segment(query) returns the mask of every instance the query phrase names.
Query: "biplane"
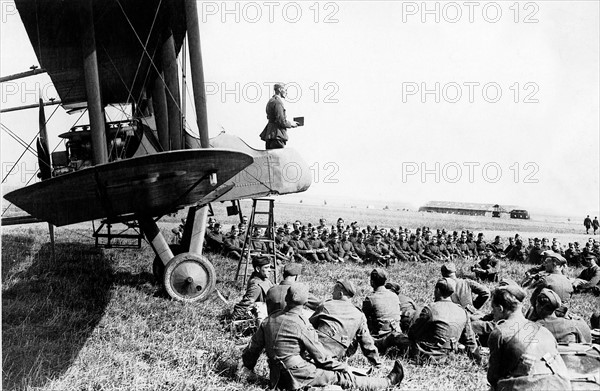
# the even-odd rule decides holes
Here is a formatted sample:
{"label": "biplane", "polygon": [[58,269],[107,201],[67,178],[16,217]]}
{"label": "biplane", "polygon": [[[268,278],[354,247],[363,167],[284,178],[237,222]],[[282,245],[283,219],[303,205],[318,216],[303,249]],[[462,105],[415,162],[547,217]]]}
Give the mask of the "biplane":
{"label": "biplane", "polygon": [[[163,284],[171,297],[184,301],[204,301],[215,288],[216,279],[213,265],[201,254],[210,202],[235,200],[304,191],[311,185],[311,178],[306,164],[297,152],[290,148],[266,151],[253,149],[237,137],[225,134],[209,139],[198,16],[195,0],[16,0],[16,5],[40,65],[39,69],[3,78],[3,81],[45,72],[50,76],[60,98],[59,104],[67,111],[87,110],[90,124],[75,126],[58,136],[65,140],[65,151],[49,152],[43,103],[40,99],[40,130],[37,142],[40,182],[6,193],[5,198],[39,221],[45,221],[52,227],[99,219],[109,222],[135,223],[141,230],[164,267]],[[186,42],[188,47],[194,101],[199,137],[192,136],[183,126],[180,78],[177,59]],[[182,253],[175,255],[156,224],[160,217],[189,207],[184,235],[186,239]],[[127,120],[107,121],[105,107],[112,104],[129,105],[131,114]],[[297,165],[299,174],[290,181],[282,171],[289,164]]]}

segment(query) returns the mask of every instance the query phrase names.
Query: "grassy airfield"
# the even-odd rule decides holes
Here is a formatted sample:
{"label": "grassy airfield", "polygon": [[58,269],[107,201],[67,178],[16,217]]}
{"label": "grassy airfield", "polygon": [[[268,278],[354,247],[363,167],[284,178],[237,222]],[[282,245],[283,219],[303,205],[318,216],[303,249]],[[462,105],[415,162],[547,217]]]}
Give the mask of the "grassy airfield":
{"label": "grassy airfield", "polygon": [[[171,301],[160,291],[152,275],[153,252],[145,242],[141,250],[95,249],[90,223],[56,229],[56,259],[52,262],[46,224],[4,228],[2,234],[2,383],[4,390],[260,390],[267,389],[268,368],[263,355],[256,370],[264,378],[253,384],[237,382],[233,376],[235,365],[247,340],[234,337],[220,323],[221,315],[241,298],[241,288],[233,282],[237,262],[208,254],[217,271],[218,288],[229,301],[227,306],[214,296],[204,303],[186,304]],[[315,224],[323,216],[332,224],[340,216],[348,223],[358,221],[362,228],[368,224],[383,227],[415,227],[445,228],[450,231],[465,229],[485,233],[489,241],[497,234],[505,238],[518,232],[525,237],[556,237],[562,243],[587,240],[580,223],[557,219],[522,221],[386,210],[339,208],[276,203],[275,218],[280,224],[297,219]],[[406,377],[398,390],[486,390],[487,355],[482,365],[474,364],[464,355],[455,355],[448,365],[415,365],[405,360]],[[358,289],[353,302],[360,306],[364,297],[369,293],[368,274],[373,267],[353,264],[332,265],[306,264],[301,279],[310,285],[314,294],[324,299],[329,298],[333,284],[337,278],[351,279]],[[403,292],[421,305],[433,300],[433,287],[440,274],[440,264],[404,263],[389,268],[390,280],[400,283]],[[594,310],[600,310],[600,299],[590,294],[573,296],[572,311],[588,318]],[[530,266],[511,263],[505,266],[505,274],[518,281]],[[161,226],[167,239],[184,214],[163,219]],[[216,218],[225,225],[236,223],[236,217],[225,217],[225,205],[215,205]],[[349,360],[350,365],[368,367],[368,362],[359,353]],[[249,203],[242,203],[244,213],[250,215]],[[384,376],[394,362],[387,358],[388,369],[380,371]],[[468,270],[471,264],[457,264],[460,269]],[[570,270],[568,275],[575,276],[580,270]]]}

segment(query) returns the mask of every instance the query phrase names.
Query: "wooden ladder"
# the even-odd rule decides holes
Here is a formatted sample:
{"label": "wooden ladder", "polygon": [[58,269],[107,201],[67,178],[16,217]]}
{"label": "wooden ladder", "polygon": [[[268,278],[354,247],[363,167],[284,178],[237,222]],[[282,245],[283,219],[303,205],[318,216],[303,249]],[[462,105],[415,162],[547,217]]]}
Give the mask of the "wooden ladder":
{"label": "wooden ladder", "polygon": [[[274,281],[277,282],[277,259],[275,243],[274,220],[274,199],[268,198],[262,198],[258,199],[253,199],[252,211],[248,225],[240,259],[238,263],[235,279],[236,283],[241,275],[243,275],[243,281],[242,286],[245,286],[249,267],[252,268],[252,243],[257,242],[263,242],[267,244],[269,253],[261,255],[270,257],[272,264]],[[266,236],[255,238],[251,237],[255,228],[265,228]],[[256,221],[256,215],[264,215],[268,216],[267,223]],[[259,203],[262,204],[268,203],[268,211],[260,210]],[[244,263],[244,271],[240,274],[242,267],[242,263]]]}

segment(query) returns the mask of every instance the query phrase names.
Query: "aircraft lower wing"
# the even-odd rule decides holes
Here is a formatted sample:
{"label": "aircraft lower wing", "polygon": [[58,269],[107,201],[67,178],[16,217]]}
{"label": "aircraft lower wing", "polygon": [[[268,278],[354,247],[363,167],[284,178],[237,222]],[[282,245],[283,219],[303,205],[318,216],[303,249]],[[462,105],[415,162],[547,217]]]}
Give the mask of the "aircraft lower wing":
{"label": "aircraft lower wing", "polygon": [[[195,203],[201,200],[253,162],[252,156],[242,152],[212,148],[173,151],[133,158],[99,165],[56,177],[16,190],[5,195],[6,199],[38,219],[60,226],[102,218],[116,218],[123,215],[134,214],[142,214],[148,216],[158,216]],[[216,174],[216,183],[211,183],[210,178],[211,174]]]}

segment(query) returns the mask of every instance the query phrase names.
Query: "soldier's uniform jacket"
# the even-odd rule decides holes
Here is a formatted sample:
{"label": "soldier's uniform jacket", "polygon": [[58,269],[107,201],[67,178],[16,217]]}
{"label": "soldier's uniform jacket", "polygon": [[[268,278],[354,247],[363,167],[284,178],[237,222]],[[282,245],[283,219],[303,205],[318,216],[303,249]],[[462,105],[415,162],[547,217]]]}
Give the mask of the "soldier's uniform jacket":
{"label": "soldier's uniform jacket", "polygon": [[376,261],[381,259],[385,257],[384,256],[389,254],[389,249],[383,243],[375,244],[377,243],[372,243],[366,246],[367,251],[366,252],[369,259],[369,260]]}
{"label": "soldier's uniform jacket", "polygon": [[468,246],[466,242],[458,242],[457,247],[458,253],[462,256],[470,256],[471,254]]}
{"label": "soldier's uniform jacket", "polygon": [[439,259],[440,255],[440,250],[439,246],[435,243],[432,242],[427,245],[426,246],[424,252],[425,255],[434,259]]}
{"label": "soldier's uniform jacket", "polygon": [[242,249],[243,243],[238,236],[228,236],[228,237],[224,239],[224,245],[226,252],[233,251],[241,251]]}
{"label": "soldier's uniform jacket", "polygon": [[268,290],[273,286],[272,282],[268,279],[263,279],[255,272],[253,272],[248,282],[246,291],[240,302],[235,305],[233,311],[233,315],[234,319],[244,318],[247,317],[247,311],[252,304],[256,302],[265,302]]}
{"label": "soldier's uniform jacket", "polygon": [[466,244],[468,249],[468,254],[471,256],[477,256],[478,254],[477,250],[477,246],[475,242],[471,240],[467,240]]}
{"label": "soldier's uniform jacket", "polygon": [[562,384],[557,375],[567,376],[567,369],[558,351],[557,342],[551,333],[539,324],[519,318],[508,319],[498,322],[496,327],[489,336],[488,343],[490,350],[489,366],[487,376],[488,381],[493,389],[570,389],[570,383]]}
{"label": "soldier's uniform jacket", "polygon": [[583,319],[577,318],[573,318],[568,315],[565,317],[549,317],[535,321],[540,324],[550,331],[558,343],[592,343],[591,331],[588,325]]}
{"label": "soldier's uniform jacket", "polygon": [[348,300],[335,300],[331,299],[322,304],[309,319],[310,322],[318,332],[320,341],[326,349],[329,355],[341,360],[347,355],[351,355],[359,344],[363,354],[372,364],[376,365],[381,362],[379,358],[377,349],[367,326],[365,315]]}
{"label": "soldier's uniform jacket", "polygon": [[375,289],[374,293],[366,297],[363,302],[363,312],[367,320],[367,324],[372,336],[378,337],[389,333],[393,331],[400,331],[400,321],[401,317],[398,296],[393,292],[385,288],[385,286],[380,286]]}
{"label": "soldier's uniform jacket", "polygon": [[328,249],[328,251],[331,257],[338,258],[343,258],[345,254],[340,242],[338,241],[331,240],[327,243]]}
{"label": "soldier's uniform jacket", "polygon": [[[263,321],[242,354],[242,359],[245,367],[253,370],[263,349],[267,352],[271,386],[293,390],[301,388],[311,382],[317,375],[318,368],[326,370],[337,371],[345,369],[345,365],[329,356],[319,340],[317,333],[307,319],[302,316],[302,305],[275,312]],[[304,360],[305,355],[313,361]]]}
{"label": "soldier's uniform jacket", "polygon": [[587,268],[583,269],[578,278],[582,280],[588,281],[589,282],[581,287],[591,287],[600,284],[600,267],[596,264],[595,264]]}
{"label": "soldier's uniform jacket", "polygon": [[339,242],[342,249],[344,252],[343,258],[347,260],[352,258],[352,257],[356,258],[356,252],[355,254],[353,243],[348,240],[343,240]]}
{"label": "soldier's uniform jacket", "polygon": [[487,248],[491,249],[494,254],[504,253],[504,249],[502,243],[499,243],[493,242],[489,244],[488,243]]}
{"label": "soldier's uniform jacket", "polygon": [[354,244],[354,249],[356,253],[359,257],[363,259],[365,258],[367,253],[367,249],[365,243],[356,241]]}
{"label": "soldier's uniform jacket", "polygon": [[[266,297],[267,313],[270,315],[277,311],[285,309],[286,304],[285,299],[287,292],[289,288],[294,282],[283,280],[280,283],[280,284],[272,286],[267,292]],[[318,309],[320,302],[313,294],[309,293],[308,301],[305,306],[313,310]]]}
{"label": "soldier's uniform jacket", "polygon": [[473,330],[468,316],[465,310],[448,299],[443,299],[426,305],[422,310],[420,315],[409,329],[408,336],[411,341],[417,349],[418,353],[434,358],[442,356],[452,351],[457,351],[459,342],[465,345],[465,346],[470,353],[476,352],[477,344]]}
{"label": "soldier's uniform jacket", "polygon": [[529,263],[536,264],[541,264],[543,260],[543,255],[541,254],[545,251],[540,247],[536,247],[534,246],[529,254]]}
{"label": "soldier's uniform jacket", "polygon": [[[451,296],[451,301],[458,304],[471,313],[474,313],[477,309],[481,308],[490,297],[490,290],[485,286],[475,281],[457,278],[453,278],[456,283],[456,287],[454,292]],[[474,301],[473,295],[477,296]]]}
{"label": "soldier's uniform jacket", "polygon": [[220,252],[223,248],[223,235],[219,233],[209,232],[208,231],[205,235],[205,242],[208,249],[214,252]]}
{"label": "soldier's uniform jacket", "polygon": [[291,127],[291,123],[286,119],[286,111],[282,100],[278,95],[274,95],[268,102],[266,108],[266,112],[268,120],[268,123],[259,136],[263,141],[275,139],[280,139],[286,141],[288,140],[287,130],[286,129]]}
{"label": "soldier's uniform jacket", "polygon": [[499,271],[500,262],[497,258],[492,256],[493,257],[485,257],[480,260],[476,266],[484,270],[483,272],[477,271],[475,273],[477,277],[483,280],[489,280],[493,281],[497,278]]}
{"label": "soldier's uniform jacket", "polygon": [[303,240],[297,239],[290,239],[288,243],[288,245],[292,247],[294,250],[300,254],[306,254],[307,252],[308,251],[312,249],[308,247],[308,245]]}
{"label": "soldier's uniform jacket", "polygon": [[485,252],[487,245],[487,243],[483,240],[478,240],[475,242],[475,246],[477,253],[478,254],[482,254]]}

